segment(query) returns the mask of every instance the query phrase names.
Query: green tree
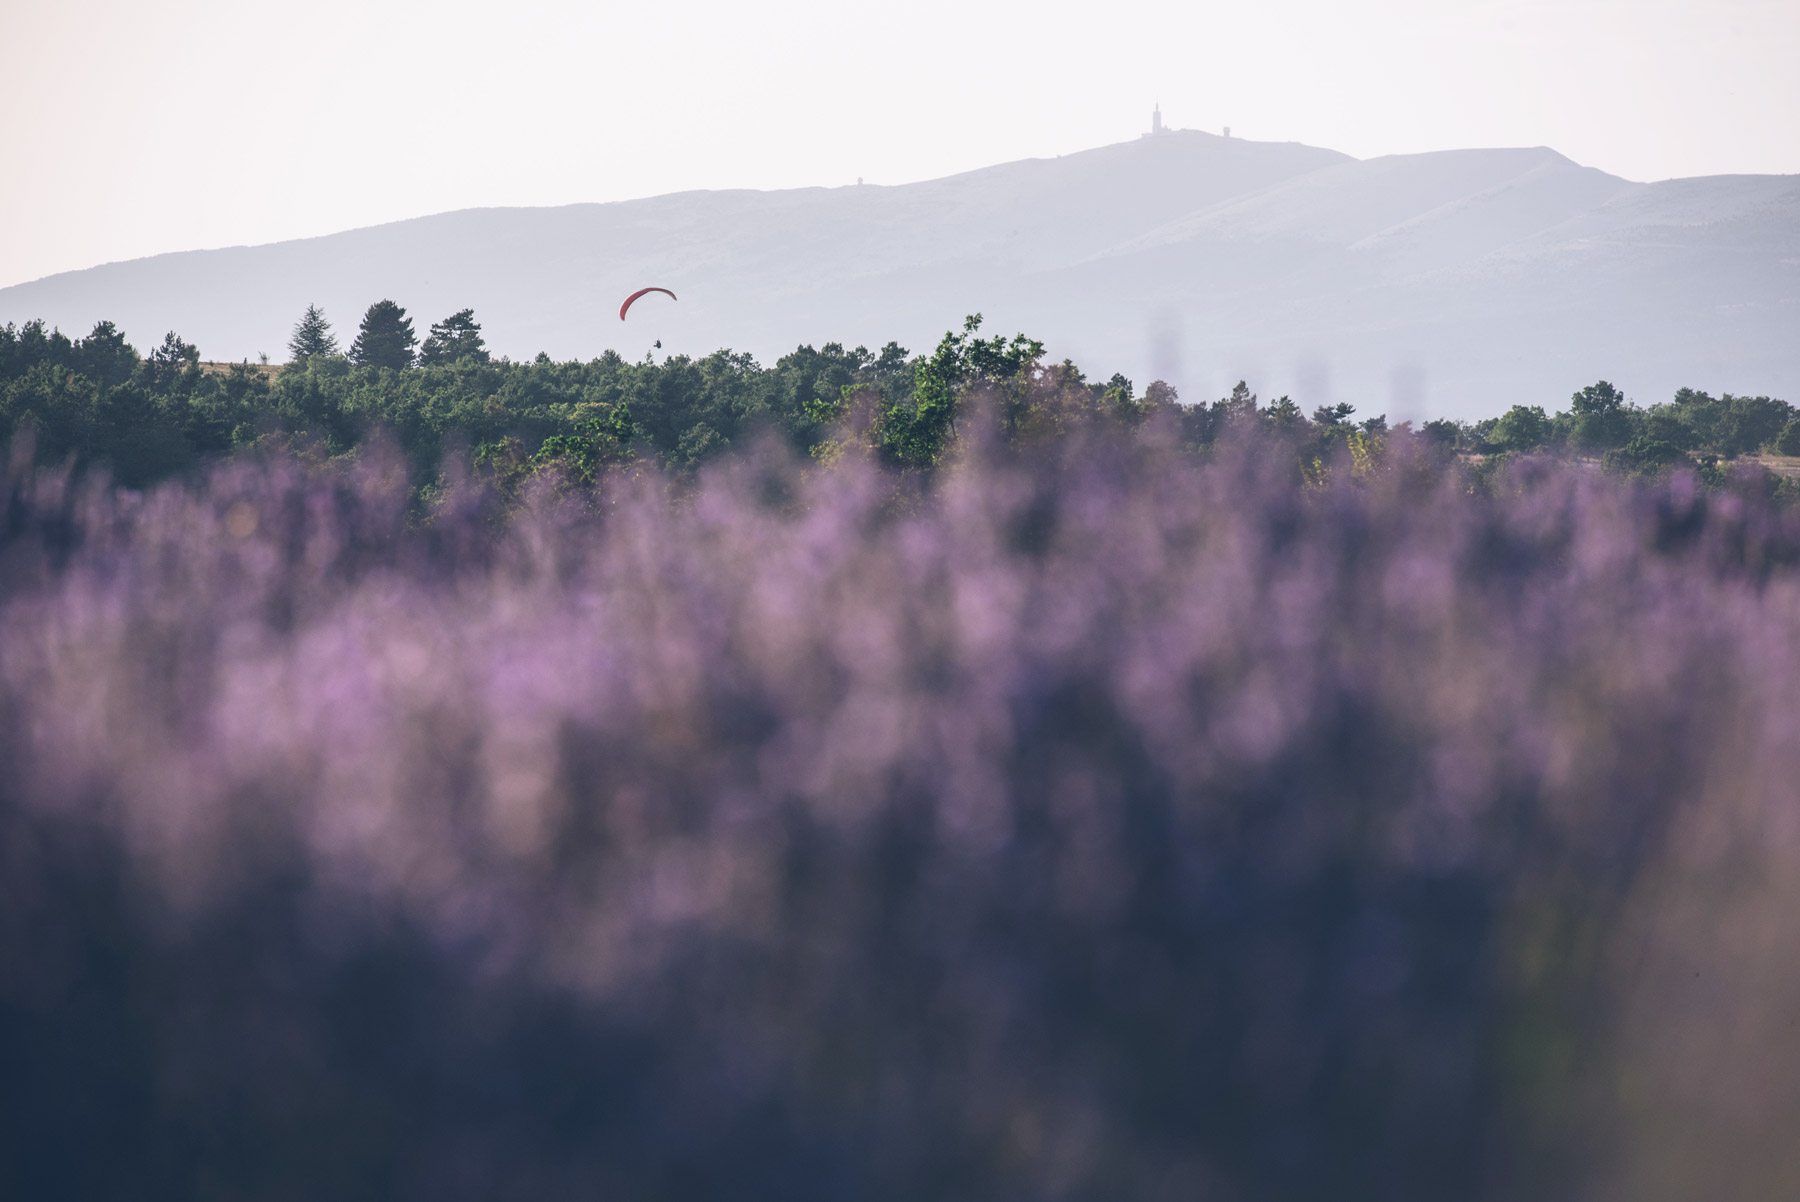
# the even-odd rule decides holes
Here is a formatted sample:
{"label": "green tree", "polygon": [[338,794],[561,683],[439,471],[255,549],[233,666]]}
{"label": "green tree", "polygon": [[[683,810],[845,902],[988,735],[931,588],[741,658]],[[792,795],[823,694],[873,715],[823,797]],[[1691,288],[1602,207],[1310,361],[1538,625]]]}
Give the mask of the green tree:
{"label": "green tree", "polygon": [[873,363],[872,368],[879,382],[885,384],[892,379],[904,374],[910,376],[910,352],[896,342],[891,341],[884,345]]}
{"label": "green tree", "polygon": [[391,300],[384,299],[370,306],[361,323],[358,335],[350,348],[350,359],[358,366],[402,369],[412,366],[417,341],[411,322],[404,309]]}
{"label": "green tree", "polygon": [[1578,416],[1608,413],[1622,409],[1625,403],[1624,395],[1610,382],[1601,380],[1574,393],[1571,399],[1571,411]]}
{"label": "green tree", "polygon": [[897,462],[915,467],[929,467],[936,464],[951,440],[963,398],[969,391],[986,387],[1002,393],[1003,409],[1010,411],[1016,398],[1005,394],[1018,391],[1028,380],[1042,355],[1043,343],[1020,334],[1009,340],[999,335],[985,340],[977,336],[983,317],[978,312],[965,319],[963,334],[948,331],[933,354],[916,365],[911,407],[892,406],[883,413],[880,440]]}
{"label": "green tree", "polygon": [[1212,406],[1219,423],[1253,419],[1259,414],[1257,398],[1248,388],[1246,381],[1240,380],[1233,388],[1229,396],[1218,401]]}
{"label": "green tree", "polygon": [[1607,451],[1602,458],[1603,469],[1611,473],[1647,478],[1652,478],[1664,474],[1675,465],[1690,463],[1689,457],[1678,447],[1668,442],[1641,436],[1633,439],[1622,447]]}
{"label": "green tree", "polygon": [[1673,405],[1656,405],[1646,411],[1640,420],[1638,437],[1665,442],[1685,450],[1693,450],[1699,443],[1698,433],[1691,421],[1685,420],[1686,415],[1683,410]]}
{"label": "green tree", "polygon": [[197,366],[200,356],[196,347],[180,338],[174,331],[169,331],[159,348],[151,353],[147,361],[150,369],[150,377],[154,387],[166,388],[178,377]]}
{"label": "green tree", "polygon": [[1324,429],[1348,428],[1350,424],[1349,420],[1355,411],[1354,406],[1344,402],[1340,402],[1332,406],[1317,406],[1311,418],[1314,424]]}
{"label": "green tree", "polygon": [[478,363],[488,363],[489,356],[480,332],[481,326],[473,320],[473,310],[465,308],[431,326],[429,333],[420,348],[419,361],[421,365],[451,364],[466,358]]}
{"label": "green tree", "polygon": [[1786,426],[1795,416],[1793,408],[1785,402],[1767,397],[1746,397],[1726,394],[1719,399],[1724,410],[1717,450],[1728,457],[1753,452],[1777,439]]}
{"label": "green tree", "polygon": [[[1139,426],[1158,409],[1158,400],[1149,393],[1141,400],[1135,397],[1133,382],[1121,373],[1115,373],[1106,384],[1099,399],[1099,408],[1101,412],[1128,426]],[[1165,383],[1158,381],[1151,385],[1152,391],[1170,391]]]}
{"label": "green tree", "polygon": [[317,355],[336,355],[339,349],[337,341],[323,312],[317,305],[309,304],[303,316],[295,326],[288,345],[292,362],[300,362]]}
{"label": "green tree", "polygon": [[549,469],[558,470],[573,481],[591,483],[600,469],[607,464],[623,462],[633,457],[632,444],[643,437],[644,430],[634,422],[629,403],[622,402],[591,418],[578,434],[555,434],[543,440],[537,451],[524,466],[528,473]]}
{"label": "green tree", "polygon": [[1588,450],[1604,450],[1621,446],[1630,439],[1632,431],[1631,416],[1627,409],[1624,396],[1609,382],[1602,380],[1573,394],[1571,401],[1572,425],[1570,434],[1577,447]]}
{"label": "green tree", "polygon": [[1550,438],[1551,422],[1542,407],[1515,405],[1497,421],[1487,435],[1487,441],[1493,447],[1503,452],[1524,453],[1540,448]]}
{"label": "green tree", "polygon": [[1304,426],[1305,418],[1300,406],[1285,394],[1270,404],[1266,411],[1266,418],[1272,427],[1279,430],[1297,430]]}
{"label": "green tree", "polygon": [[195,345],[187,342],[173,331],[168,331],[160,347],[150,355],[149,362],[177,373],[199,362],[199,354]]}
{"label": "green tree", "polygon": [[1451,419],[1435,419],[1424,423],[1420,430],[1420,435],[1432,449],[1443,455],[1453,455],[1466,436],[1461,424]]}
{"label": "green tree", "polygon": [[1788,422],[1775,441],[1775,450],[1780,454],[1786,456],[1800,456],[1800,419]]}
{"label": "green tree", "polygon": [[98,321],[87,337],[74,344],[71,350],[72,366],[99,385],[108,388],[124,383],[134,372],[139,362],[138,354],[125,340],[124,334],[110,321]]}

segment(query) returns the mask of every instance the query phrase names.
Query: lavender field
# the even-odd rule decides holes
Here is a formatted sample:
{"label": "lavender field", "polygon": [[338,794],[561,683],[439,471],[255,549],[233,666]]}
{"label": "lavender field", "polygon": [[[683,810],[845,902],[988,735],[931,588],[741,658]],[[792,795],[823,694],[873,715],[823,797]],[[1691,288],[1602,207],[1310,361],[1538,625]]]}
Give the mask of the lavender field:
{"label": "lavender field", "polygon": [[1254,440],[1187,456],[1150,433],[1020,454],[971,440],[929,485],[848,456],[825,466],[765,452],[720,460],[690,486],[632,466],[588,492],[540,487],[513,511],[467,477],[418,511],[401,464],[373,450],[340,469],[247,458],[140,495],[14,462],[0,512],[0,1193],[12,1198],[253,1199],[1767,1199],[1800,1192],[1800,520],[1744,491],[1633,482],[1522,459],[1484,488],[1396,436],[1384,461],[1305,482]]}

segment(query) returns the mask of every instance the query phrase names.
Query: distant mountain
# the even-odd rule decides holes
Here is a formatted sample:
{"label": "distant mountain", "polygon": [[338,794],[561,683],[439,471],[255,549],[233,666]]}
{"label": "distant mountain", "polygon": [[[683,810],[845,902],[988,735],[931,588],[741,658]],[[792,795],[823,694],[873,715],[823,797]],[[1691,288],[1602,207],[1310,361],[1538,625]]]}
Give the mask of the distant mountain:
{"label": "distant mountain", "polygon": [[[218,359],[282,353],[289,329],[308,303],[321,303],[347,341],[364,307],[385,296],[407,306],[419,327],[471,305],[496,353],[588,358],[611,346],[636,359],[658,338],[667,351],[749,350],[767,362],[799,343],[899,341],[917,351],[978,310],[992,330],[1029,332],[1095,374],[1170,379],[1188,399],[1210,399],[1242,376],[1263,394],[1290,393],[1305,406],[1347,399],[1365,413],[1487,415],[1518,401],[1556,406],[1579,386],[1605,376],[1645,403],[1683,387],[1800,397],[1800,176],[1728,176],[1637,184],[1577,165],[1548,149],[1471,150],[1359,160],[1328,150],[1179,131],[1053,159],[1028,160],[907,186],[683,193],[635,201],[550,208],[468,210],[269,246],[171,254],[63,274],[0,291],[0,323],[41,316],[75,334],[108,317],[145,348],[171,327]],[[651,282],[675,289],[679,303],[653,297],[620,326],[615,309],[626,292]]]}

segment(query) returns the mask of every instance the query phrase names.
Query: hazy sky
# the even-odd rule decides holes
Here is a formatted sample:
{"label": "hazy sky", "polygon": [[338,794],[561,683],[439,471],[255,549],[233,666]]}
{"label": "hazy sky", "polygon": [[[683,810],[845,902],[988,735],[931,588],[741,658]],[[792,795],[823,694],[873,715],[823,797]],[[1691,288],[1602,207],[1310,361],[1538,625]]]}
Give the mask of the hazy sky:
{"label": "hazy sky", "polygon": [[469,206],[559,204],[704,188],[896,183],[1122,140],[1143,131],[1154,99],[1170,125],[1327,146],[1359,156],[1473,146],[1548,144],[1580,162],[1638,180],[1728,172],[1800,172],[1800,0],[1240,0],[1236,3],[930,0],[878,5],[836,0],[511,1],[0,0],[0,286],[96,263],[172,250],[272,241]]}

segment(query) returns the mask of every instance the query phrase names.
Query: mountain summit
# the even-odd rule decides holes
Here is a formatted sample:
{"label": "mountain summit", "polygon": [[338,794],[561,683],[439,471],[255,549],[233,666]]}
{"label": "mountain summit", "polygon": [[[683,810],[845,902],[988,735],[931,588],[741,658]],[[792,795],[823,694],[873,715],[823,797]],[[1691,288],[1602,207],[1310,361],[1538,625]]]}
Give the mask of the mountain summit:
{"label": "mountain summit", "polygon": [[[371,301],[390,296],[424,322],[472,306],[495,353],[588,358],[611,346],[635,359],[657,339],[671,352],[703,353],[725,345],[769,359],[805,341],[928,346],[969,312],[984,312],[990,329],[1026,331],[1091,373],[1169,378],[1188,399],[1207,399],[1241,377],[1265,393],[1290,392],[1304,405],[1347,400],[1370,414],[1483,416],[1517,402],[1553,404],[1602,375],[1649,402],[1681,386],[1793,396],[1800,386],[1800,176],[1726,176],[1638,184],[1583,167],[1546,148],[1451,151],[1360,160],[1322,148],[1167,130],[1131,142],[898,186],[688,192],[620,203],[462,211],[268,246],[176,253],[62,274],[0,291],[0,322],[42,317],[75,334],[108,317],[145,345],[172,328],[220,359],[277,350],[309,302],[348,330]],[[618,324],[617,302],[635,287],[666,284],[683,298],[644,323]]]}

